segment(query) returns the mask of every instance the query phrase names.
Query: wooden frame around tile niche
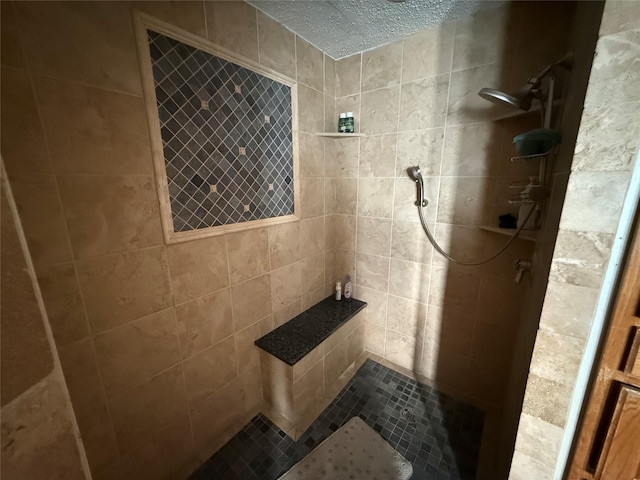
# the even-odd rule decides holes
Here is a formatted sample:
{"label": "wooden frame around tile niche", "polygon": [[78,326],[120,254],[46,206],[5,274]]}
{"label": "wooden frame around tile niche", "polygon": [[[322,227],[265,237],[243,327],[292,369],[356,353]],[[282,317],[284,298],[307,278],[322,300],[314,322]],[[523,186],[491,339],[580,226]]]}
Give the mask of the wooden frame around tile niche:
{"label": "wooden frame around tile niche", "polygon": [[[164,237],[167,244],[179,243],[219,235],[291,222],[299,220],[300,201],[298,122],[298,108],[297,81],[218,46],[206,39],[185,31],[140,11],[133,11],[134,26],[143,91],[143,99],[146,110],[155,176],[155,186],[158,197]],[[174,230],[164,155],[151,60],[147,35],[147,29],[149,29],[231,62],[291,87],[293,176],[294,188],[294,213],[289,215],[180,232]]]}

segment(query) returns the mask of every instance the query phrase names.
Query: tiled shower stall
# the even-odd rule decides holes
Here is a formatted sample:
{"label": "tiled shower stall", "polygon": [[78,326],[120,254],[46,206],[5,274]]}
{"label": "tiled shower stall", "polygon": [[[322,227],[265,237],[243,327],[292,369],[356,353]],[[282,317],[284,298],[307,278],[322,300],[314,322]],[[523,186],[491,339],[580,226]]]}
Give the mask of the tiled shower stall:
{"label": "tiled shower stall", "polygon": [[[365,344],[370,354],[486,412],[479,478],[507,477],[517,433],[510,478],[551,478],[577,371],[632,166],[631,157],[638,148],[640,27],[637,3],[606,1],[598,41],[598,20],[604,4],[592,2],[512,2],[419,32],[407,38],[336,61],[246,2],[200,2],[2,2],[2,158],[11,194],[3,183],[2,377],[3,469],[19,478],[41,478],[45,470],[69,478],[96,478],[186,478],[260,412],[263,400],[259,352],[252,342],[331,294],[336,281],[353,276],[356,297],[366,301]],[[176,243],[165,242],[152,142],[134,21],[136,12],[289,79],[296,85],[298,178],[283,175],[266,182],[266,190],[299,182],[297,221]],[[476,94],[484,86],[511,91],[570,50],[575,52],[573,71],[563,76],[562,143],[553,168],[553,187],[537,242],[520,238],[504,255],[482,267],[457,267],[433,252],[421,228],[414,204],[416,188],[404,170],[419,163],[425,177],[428,221],[442,245],[464,260],[487,257],[509,238],[477,228],[514,209],[507,201],[509,183],[538,173],[537,164],[512,163],[512,136],[540,125],[537,115],[510,118]],[[315,133],[335,131],[338,112],[354,111],[359,138],[332,139]],[[222,194],[226,186],[199,175],[184,175],[178,189]],[[4,267],[24,282],[25,299],[12,304]],[[518,259],[534,260],[534,273],[516,285],[512,263]],[[236,194],[252,187],[248,182],[228,198],[244,208],[228,215],[249,219],[252,207]],[[175,222],[176,230],[197,228],[192,212]],[[31,463],[31,449],[50,449],[52,454]],[[28,321],[24,330],[10,330],[11,322]],[[25,269],[37,279],[30,290]],[[540,446],[538,431],[552,441]],[[606,153],[619,160],[598,161]],[[590,74],[596,40],[598,54]]]}

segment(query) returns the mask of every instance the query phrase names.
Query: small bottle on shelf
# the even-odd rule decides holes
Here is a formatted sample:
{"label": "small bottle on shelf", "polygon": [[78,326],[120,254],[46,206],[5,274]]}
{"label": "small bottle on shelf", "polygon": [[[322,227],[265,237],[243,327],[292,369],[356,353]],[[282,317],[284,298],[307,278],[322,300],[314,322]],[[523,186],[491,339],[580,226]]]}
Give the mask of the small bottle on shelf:
{"label": "small bottle on shelf", "polygon": [[346,115],[346,120],[345,124],[346,126],[345,133],[354,133],[355,131],[355,123],[354,119],[353,112],[347,112]]}
{"label": "small bottle on shelf", "polygon": [[338,130],[339,133],[346,133],[347,124],[347,114],[345,113],[340,113],[339,115]]}
{"label": "small bottle on shelf", "polygon": [[352,284],[350,275],[346,275],[346,282],[344,286],[344,297],[346,301],[350,301],[351,300],[352,290]]}
{"label": "small bottle on shelf", "polygon": [[340,299],[341,301],[342,293],[342,289],[341,282],[336,282],[335,291],[335,299],[339,301]]}

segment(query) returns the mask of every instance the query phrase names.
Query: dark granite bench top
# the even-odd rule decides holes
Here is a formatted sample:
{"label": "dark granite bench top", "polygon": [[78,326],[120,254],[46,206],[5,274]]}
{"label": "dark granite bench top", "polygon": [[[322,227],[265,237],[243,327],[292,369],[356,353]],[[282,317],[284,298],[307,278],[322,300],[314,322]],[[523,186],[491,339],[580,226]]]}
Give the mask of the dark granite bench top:
{"label": "dark granite bench top", "polygon": [[259,339],[255,341],[255,345],[284,362],[292,366],[319,345],[341,326],[364,308],[368,304],[356,299],[336,301],[334,296],[330,296]]}

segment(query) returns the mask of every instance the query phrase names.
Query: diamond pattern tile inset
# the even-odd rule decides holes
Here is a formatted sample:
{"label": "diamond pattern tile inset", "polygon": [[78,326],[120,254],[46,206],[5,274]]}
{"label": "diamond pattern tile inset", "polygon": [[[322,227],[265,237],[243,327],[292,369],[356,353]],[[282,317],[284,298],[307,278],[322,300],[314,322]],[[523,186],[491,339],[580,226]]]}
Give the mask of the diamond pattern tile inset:
{"label": "diamond pattern tile inset", "polygon": [[178,232],[293,214],[294,203],[291,87],[153,31],[148,31],[148,35],[174,229]]}

